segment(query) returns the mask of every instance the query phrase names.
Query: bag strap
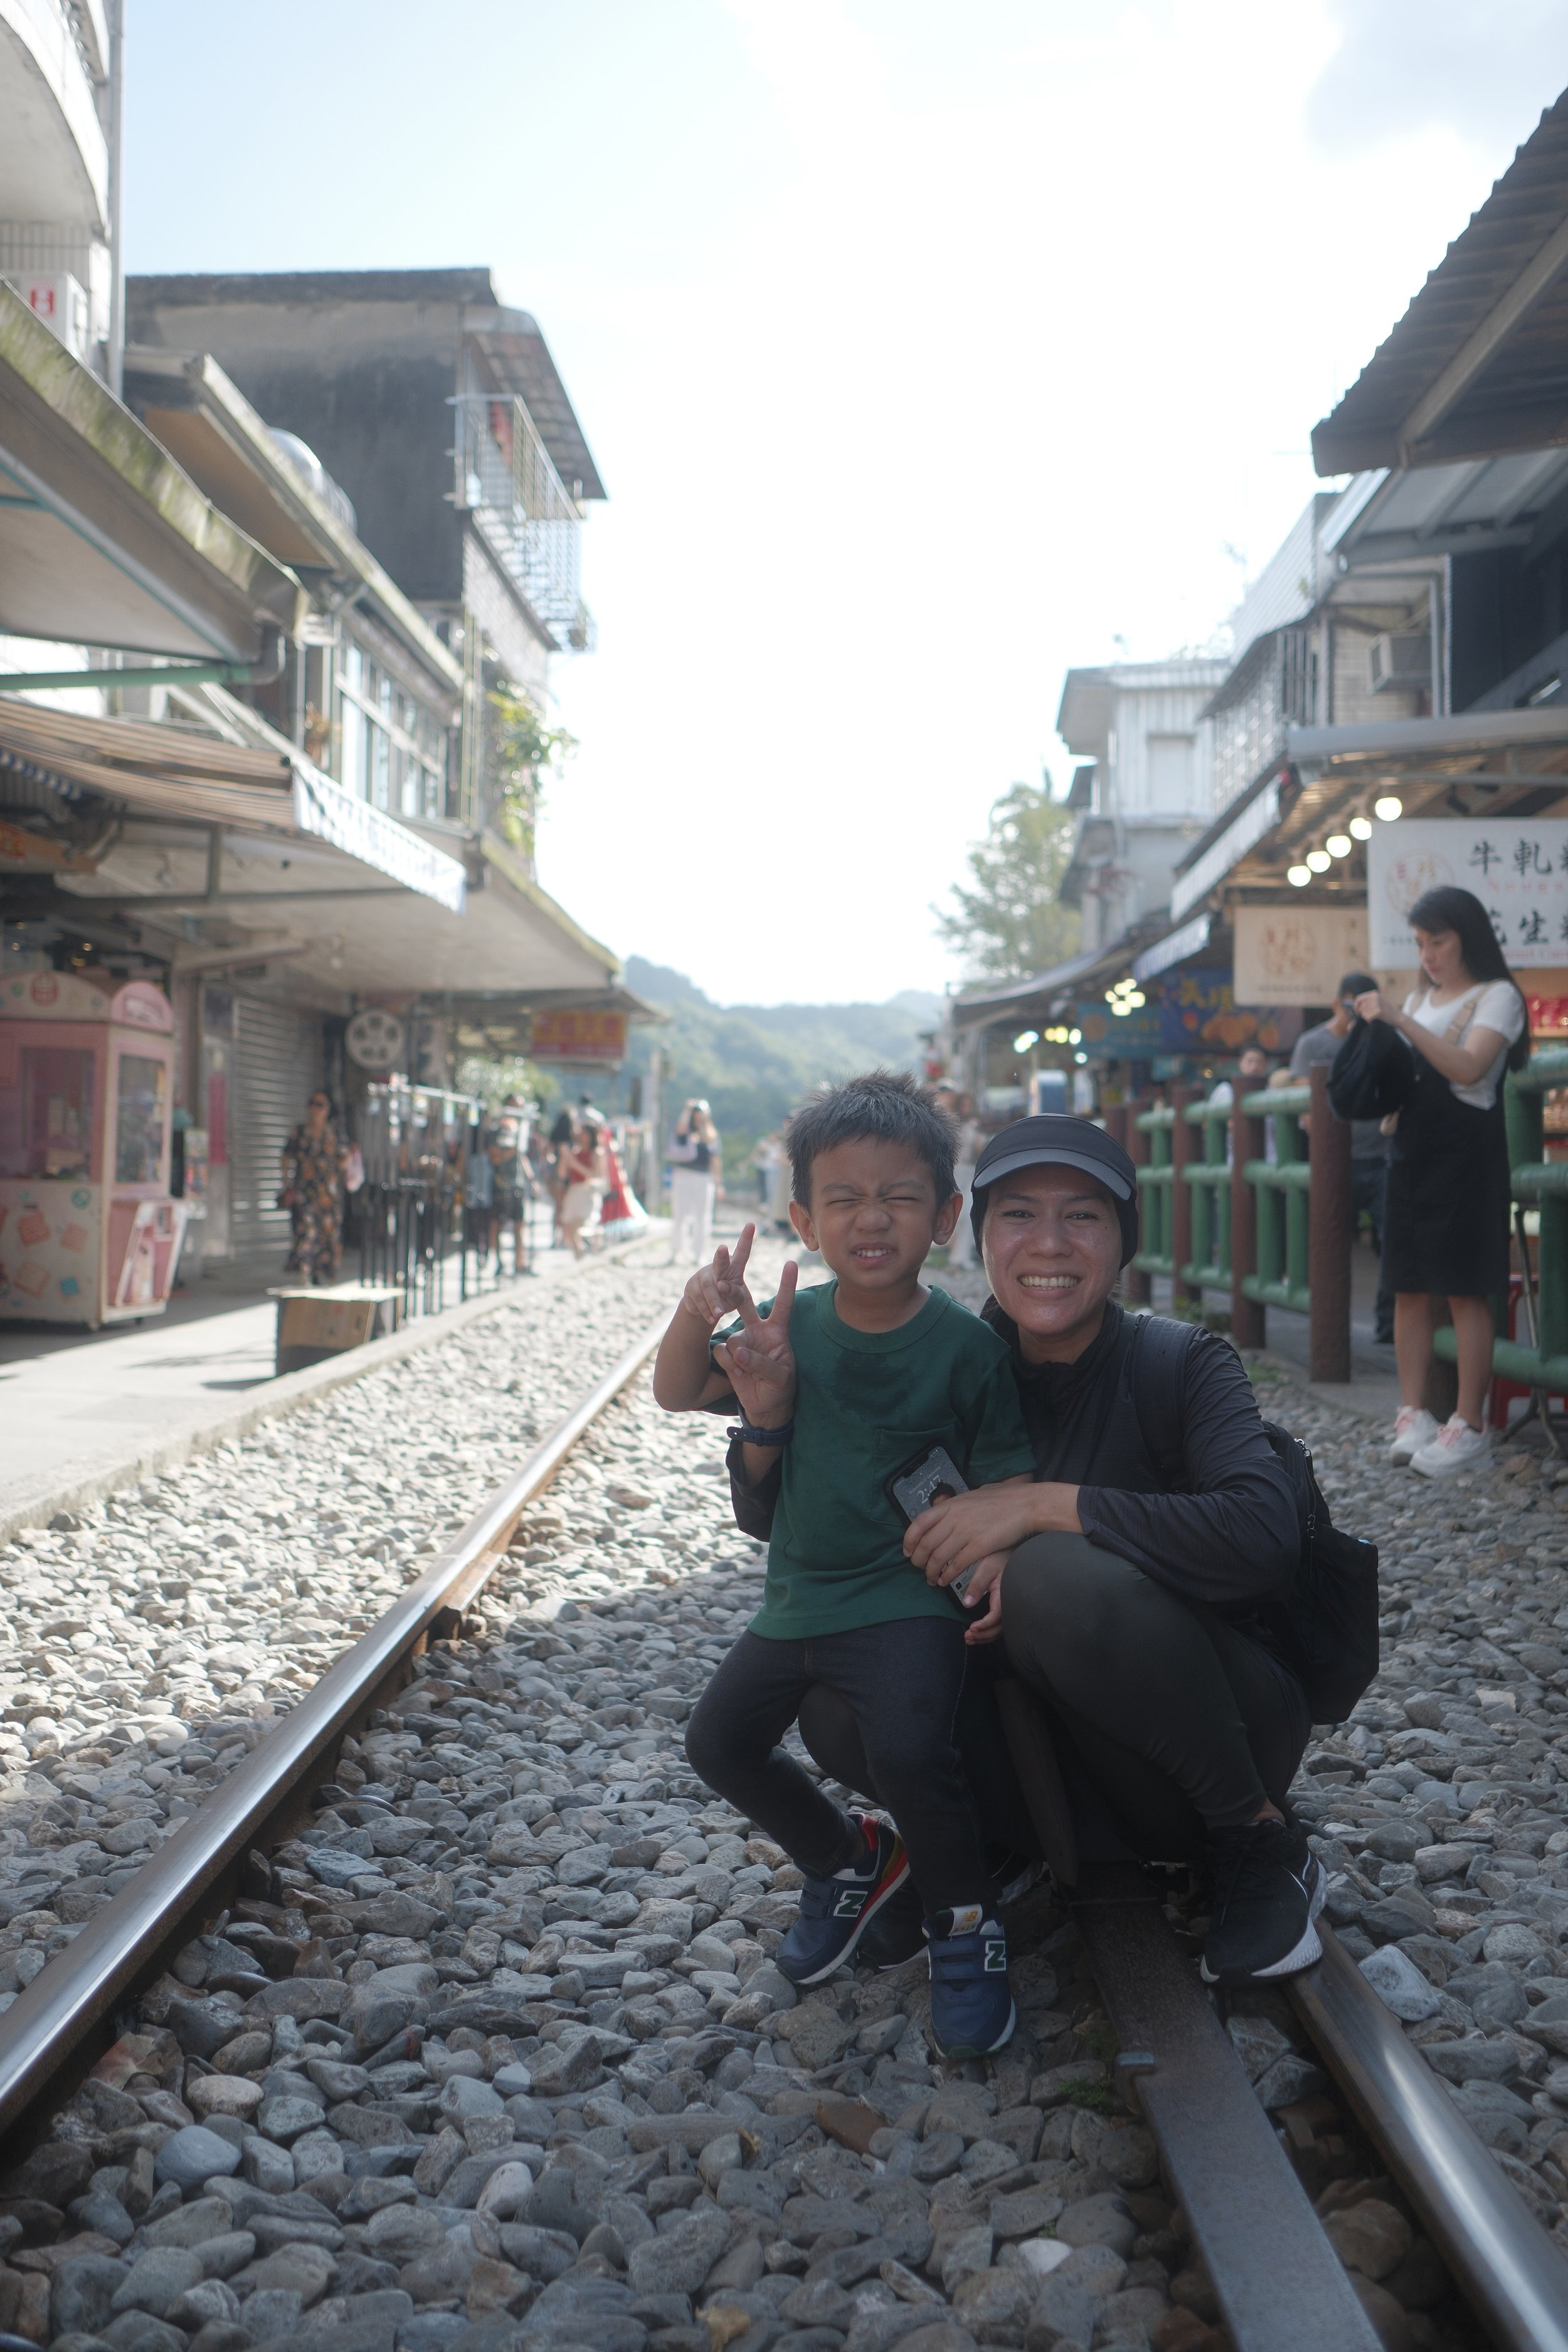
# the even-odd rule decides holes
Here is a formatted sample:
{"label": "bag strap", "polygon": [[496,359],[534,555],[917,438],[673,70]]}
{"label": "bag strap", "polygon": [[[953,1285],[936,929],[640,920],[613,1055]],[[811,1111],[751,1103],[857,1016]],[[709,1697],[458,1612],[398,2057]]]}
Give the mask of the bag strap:
{"label": "bag strap", "polygon": [[1145,1315],[1137,1318],[1125,1376],[1144,1445],[1163,1483],[1182,1471],[1184,1462],[1183,1410],[1190,1357],[1201,1336],[1201,1328],[1162,1316]]}
{"label": "bag strap", "polygon": [[[1442,1043],[1458,1043],[1470,1024],[1481,997],[1491,983],[1483,982],[1477,984],[1458,1001],[1454,1008],[1453,1016],[1442,1033]],[[1429,1003],[1433,992],[1430,987],[1425,993],[1424,1002]]]}

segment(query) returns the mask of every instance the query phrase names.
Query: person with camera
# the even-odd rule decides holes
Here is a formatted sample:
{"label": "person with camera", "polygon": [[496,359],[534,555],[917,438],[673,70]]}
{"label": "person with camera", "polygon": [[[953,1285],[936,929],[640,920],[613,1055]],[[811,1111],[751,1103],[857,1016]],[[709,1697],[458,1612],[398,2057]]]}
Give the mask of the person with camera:
{"label": "person with camera", "polygon": [[[1521,1066],[1530,1051],[1528,1010],[1480,901],[1469,890],[1444,885],[1423,893],[1409,913],[1426,983],[1395,1009],[1375,986],[1358,995],[1354,1009],[1363,1022],[1385,1024],[1404,1039],[1415,1058],[1412,1083],[1394,1119],[1385,1213],[1384,1277],[1394,1294],[1395,1350],[1401,1396],[1389,1459],[1436,1478],[1484,1465],[1491,1449],[1485,1416],[1494,1336],[1490,1298],[1509,1288],[1510,1180],[1501,1088],[1506,1070]],[[1458,1376],[1457,1410],[1441,1428],[1424,1402],[1433,1358],[1433,1297],[1447,1299],[1455,1333]]]}
{"label": "person with camera", "polygon": [[[1349,1122],[1352,1128],[1352,1201],[1357,1221],[1364,1211],[1370,1219],[1373,1247],[1379,1259],[1379,1280],[1374,1307],[1374,1339],[1381,1344],[1394,1343],[1394,1299],[1383,1257],[1389,1143],[1377,1118],[1354,1118]],[[1372,975],[1353,971],[1340,978],[1333,1013],[1325,1021],[1302,1033],[1292,1050],[1288,1069],[1290,1080],[1309,1079],[1312,1067],[1319,1063],[1332,1065],[1355,1017],[1356,998],[1377,987]]]}

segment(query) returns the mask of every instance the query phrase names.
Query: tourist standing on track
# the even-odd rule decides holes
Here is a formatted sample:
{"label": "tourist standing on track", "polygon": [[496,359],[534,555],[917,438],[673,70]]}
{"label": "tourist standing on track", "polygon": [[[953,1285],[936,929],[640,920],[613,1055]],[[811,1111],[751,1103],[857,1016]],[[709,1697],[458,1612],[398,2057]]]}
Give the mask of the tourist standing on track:
{"label": "tourist standing on track", "polygon": [[294,1237],[285,1271],[302,1274],[312,1286],[337,1283],[341,1274],[342,1217],[350,1147],[338,1137],[331,1096],[321,1087],[311,1096],[304,1120],[290,1131],[280,1156],[283,1182],[277,1204],[289,1210]]}
{"label": "tourist standing on track", "polygon": [[671,1265],[689,1257],[701,1266],[708,1257],[721,1158],[719,1136],[706,1100],[690,1097],[683,1107],[671,1140]]}
{"label": "tourist standing on track", "polygon": [[598,1222],[609,1173],[608,1162],[600,1128],[592,1118],[583,1120],[576,1138],[562,1158],[561,1168],[566,1183],[559,1213],[563,1238],[575,1257],[584,1255],[583,1234],[584,1227]]}
{"label": "tourist standing on track", "polygon": [[566,1239],[562,1213],[569,1179],[566,1171],[567,1159],[578,1136],[578,1122],[571,1108],[564,1105],[552,1126],[549,1138],[550,1158],[549,1191],[553,1211],[553,1239],[556,1245],[565,1245]]}
{"label": "tourist standing on track", "polygon": [[[1087,1119],[1050,1113],[1018,1120],[988,1141],[977,1162],[972,1219],[993,1293],[982,1314],[1007,1346],[1034,1454],[1034,1484],[990,1487],[939,1502],[909,1528],[905,1549],[928,1576],[945,1584],[976,1563],[965,1597],[975,1671],[958,1730],[965,1767],[987,1828],[1004,1843],[1020,1844],[1022,1806],[988,1679],[993,1667],[1017,1676],[1041,1701],[1066,1783],[1080,1854],[1213,1864],[1217,1886],[1204,1965],[1210,1980],[1239,1985],[1295,1973],[1319,1957],[1323,1874],[1286,1808],[1310,1726],[1301,1685],[1265,1635],[1259,1613],[1294,1584],[1301,1544],[1293,1496],[1234,1349],[1199,1328],[1160,1323],[1153,1362],[1145,1318],[1127,1316],[1110,1295],[1139,1243],[1135,1171],[1127,1152]],[[818,1685],[801,1705],[801,1733],[816,1761],[847,1785],[878,1794],[874,1771],[837,1696]],[[919,1921],[896,1902],[864,1942],[862,1956],[890,1966],[920,1950]],[[742,1526],[759,1532],[773,1485],[731,1447],[731,1468]]]}
{"label": "tourist standing on track", "polygon": [[489,1152],[493,1172],[492,1238],[498,1273],[500,1265],[500,1230],[510,1223],[513,1240],[513,1273],[521,1274],[527,1262],[525,1223],[532,1185],[527,1153],[530,1121],[529,1108],[519,1095],[509,1093],[491,1126]]}
{"label": "tourist standing on track", "polygon": [[[1485,1416],[1494,1337],[1490,1297],[1507,1292],[1510,1276],[1510,1178],[1501,1090],[1505,1069],[1521,1067],[1530,1051],[1528,1010],[1480,901],[1469,890],[1444,886],[1424,893],[1409,914],[1426,985],[1410,993],[1397,1013],[1374,987],[1357,997],[1356,1011],[1363,1020],[1385,1022],[1402,1034],[1418,1057],[1413,1091],[1395,1117],[1385,1216],[1385,1276],[1394,1294],[1394,1336],[1401,1400],[1389,1458],[1437,1477],[1485,1465],[1491,1448]],[[1447,1297],[1455,1332],[1458,1378],[1458,1409],[1441,1429],[1424,1403],[1433,1353],[1432,1297]]]}
{"label": "tourist standing on track", "polygon": [[[927,1290],[919,1277],[932,1247],[946,1242],[960,1207],[952,1176],[952,1126],[910,1076],[879,1072],[828,1088],[798,1112],[788,1128],[796,1230],[836,1279],[795,1294],[795,1267],[786,1265],[776,1297],[760,1316],[742,1281],[754,1228],[691,1277],[655,1362],[654,1395],[668,1411],[741,1409],[741,1442],[755,1465],[781,1461],[781,1486],[761,1612],[712,1676],[688,1724],[687,1756],[704,1780],[780,1843],[805,1876],[798,1916],[775,1957],[782,1973],[805,1986],[833,1976],[912,1872],[931,1948],[931,2031],[947,2057],[980,2056],[1006,2042],[1016,2022],[995,1888],[952,1732],[967,1668],[963,1610],[908,1562],[902,1542],[910,1510],[962,1459],[972,1480],[1026,1478],[1031,1455],[1004,1345],[946,1292]],[[839,1695],[862,1741],[893,1823],[845,1812],[779,1745],[808,1689],[820,1681]],[[763,1361],[771,1347],[788,1366],[781,1385]]]}

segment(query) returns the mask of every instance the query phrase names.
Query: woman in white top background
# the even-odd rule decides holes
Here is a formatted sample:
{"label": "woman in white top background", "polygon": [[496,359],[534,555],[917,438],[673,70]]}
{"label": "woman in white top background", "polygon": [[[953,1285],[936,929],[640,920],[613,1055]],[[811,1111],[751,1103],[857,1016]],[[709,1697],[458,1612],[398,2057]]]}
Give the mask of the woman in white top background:
{"label": "woman in white top background", "polygon": [[[1402,1397],[1390,1458],[1436,1477],[1485,1463],[1490,1448],[1485,1416],[1494,1333],[1490,1299],[1509,1289],[1510,1183],[1502,1096],[1505,1069],[1521,1067],[1530,1053],[1527,1008],[1481,901],[1464,888],[1442,886],[1424,893],[1410,915],[1426,983],[1396,1012],[1375,989],[1356,998],[1362,1019],[1384,1021],[1401,1032],[1418,1057],[1415,1087],[1397,1116],[1389,1170],[1384,1229],[1384,1278],[1394,1292],[1395,1353]],[[1455,1328],[1458,1380],[1458,1409],[1441,1429],[1423,1403],[1433,1355],[1433,1297],[1447,1297]]]}

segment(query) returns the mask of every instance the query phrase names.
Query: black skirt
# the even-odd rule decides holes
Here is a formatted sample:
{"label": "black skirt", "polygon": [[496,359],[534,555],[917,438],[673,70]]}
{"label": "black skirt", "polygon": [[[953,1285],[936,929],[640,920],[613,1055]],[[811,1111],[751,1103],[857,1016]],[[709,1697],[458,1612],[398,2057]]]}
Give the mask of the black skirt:
{"label": "black skirt", "polygon": [[1492,1108],[1485,1112],[1460,1101],[1437,1075],[1423,1073],[1413,1097],[1401,1112],[1390,1161],[1384,1227],[1384,1281],[1393,1292],[1484,1297],[1507,1292],[1510,1268],[1511,1191],[1501,1087]]}

